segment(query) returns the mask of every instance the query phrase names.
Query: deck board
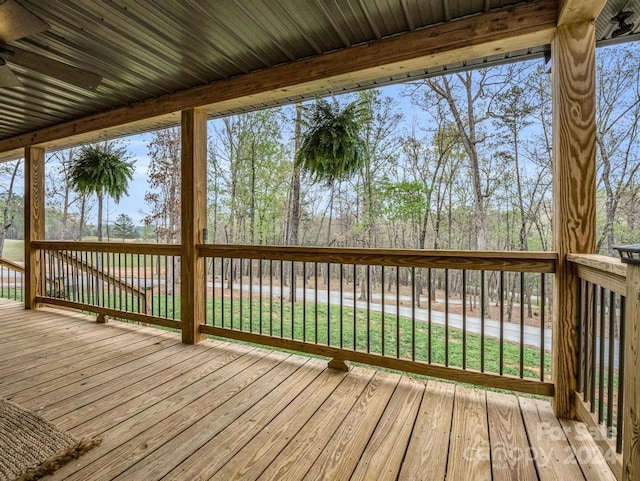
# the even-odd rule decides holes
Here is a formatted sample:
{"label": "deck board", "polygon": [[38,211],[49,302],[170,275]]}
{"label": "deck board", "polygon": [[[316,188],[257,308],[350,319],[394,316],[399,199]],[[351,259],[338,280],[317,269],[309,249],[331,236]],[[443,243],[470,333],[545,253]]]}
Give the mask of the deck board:
{"label": "deck board", "polygon": [[451,431],[450,451],[448,460],[447,479],[465,479],[479,481],[491,481],[492,477],[491,468],[490,447],[487,418],[486,395],[485,391],[457,385]]}
{"label": "deck board", "polygon": [[315,412],[332,394],[345,377],[347,373],[324,370],[312,382],[302,389],[303,385],[298,386],[298,394],[291,402],[287,402],[288,398],[271,400],[262,413],[248,413],[217,436],[213,442],[203,446],[202,455],[208,452],[216,452],[216,460],[210,463],[203,462],[201,458],[199,467],[193,467],[184,474],[173,479],[190,479],[199,472],[203,479],[236,479],[257,478],[269,465],[275,456],[287,446],[289,441],[308,421]]}
{"label": "deck board", "polygon": [[441,440],[447,439],[450,435],[455,393],[455,385],[441,382],[429,381],[425,390],[413,432],[407,450],[406,457],[401,470],[399,479],[402,481],[420,479],[425,473],[429,473],[430,479],[436,481],[445,480],[449,445]]}
{"label": "deck board", "polygon": [[[342,381],[332,396],[325,401],[304,426],[275,458],[259,479],[297,480],[302,479],[312,466],[362,394],[373,377],[374,371],[356,367],[349,376],[347,382]],[[251,449],[250,445],[245,449]]]}
{"label": "deck board", "polygon": [[538,478],[529,448],[529,444],[517,397],[510,395],[487,392],[487,405],[490,437],[493,481],[537,481]]}
{"label": "deck board", "polygon": [[348,373],[327,369],[325,361],[247,346],[212,340],[193,346],[182,345],[178,334],[146,327],[116,323],[98,324],[82,314],[46,309],[26,311],[14,301],[0,301],[0,397],[13,399],[79,437],[102,436],[103,443],[46,479],[53,480],[210,480],[317,480],[321,479],[482,480],[520,479],[525,481],[614,479],[594,443],[585,437],[585,425],[555,419],[548,401],[521,397],[357,367]]}

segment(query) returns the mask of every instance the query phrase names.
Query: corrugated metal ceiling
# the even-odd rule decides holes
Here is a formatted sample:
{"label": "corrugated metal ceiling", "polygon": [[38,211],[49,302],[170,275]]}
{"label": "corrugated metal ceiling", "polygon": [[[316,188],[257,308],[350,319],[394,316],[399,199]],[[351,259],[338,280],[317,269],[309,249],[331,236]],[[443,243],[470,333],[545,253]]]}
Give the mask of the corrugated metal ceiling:
{"label": "corrugated metal ceiling", "polygon": [[[18,0],[21,4],[50,25],[48,31],[10,43],[16,46],[101,75],[104,79],[96,91],[89,91],[14,65],[12,69],[24,86],[0,89],[0,139],[169,93],[362,43],[407,32],[438,23],[523,2],[516,0],[206,0],[159,1],[103,0]],[[542,54],[544,47],[488,58],[381,79],[369,85],[348,85],[341,87],[341,91],[401,81],[413,77],[436,75],[446,70],[471,67]],[[609,18],[622,9],[635,10],[635,35],[640,25],[640,0],[610,1],[597,26],[599,39],[606,38],[613,31]],[[298,100],[292,97],[278,103]]]}

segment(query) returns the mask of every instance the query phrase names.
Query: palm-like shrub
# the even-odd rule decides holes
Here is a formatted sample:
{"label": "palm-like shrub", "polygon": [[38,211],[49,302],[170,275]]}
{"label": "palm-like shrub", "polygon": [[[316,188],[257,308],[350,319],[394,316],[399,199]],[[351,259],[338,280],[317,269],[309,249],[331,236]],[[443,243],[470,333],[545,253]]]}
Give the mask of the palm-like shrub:
{"label": "palm-like shrub", "polygon": [[357,101],[342,107],[336,102],[331,102],[324,100],[319,100],[308,111],[303,124],[306,129],[302,137],[301,146],[296,155],[296,165],[306,172],[310,173],[314,182],[324,182],[329,184],[350,178],[366,164],[365,144],[362,134],[362,128],[364,121],[365,111]]}

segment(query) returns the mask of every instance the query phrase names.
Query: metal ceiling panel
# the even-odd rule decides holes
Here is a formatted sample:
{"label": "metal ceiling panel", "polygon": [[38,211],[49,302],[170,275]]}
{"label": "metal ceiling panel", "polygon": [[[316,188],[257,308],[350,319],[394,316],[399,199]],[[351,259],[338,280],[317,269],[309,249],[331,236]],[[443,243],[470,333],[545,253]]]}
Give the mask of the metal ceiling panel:
{"label": "metal ceiling panel", "polygon": [[[23,6],[49,24],[51,28],[45,32],[14,41],[10,44],[101,75],[103,79],[96,91],[86,90],[13,65],[12,70],[24,86],[0,89],[0,140],[48,126],[204,84],[382,38],[396,35],[453,19],[521,3],[521,0],[192,0],[170,1],[135,0],[16,0]],[[598,39],[607,38],[613,29],[609,19],[624,7],[636,12],[634,33],[638,33],[640,22],[640,0],[611,0],[597,24]],[[459,67],[452,65],[380,79],[375,86],[419,76],[437,75]],[[519,56],[541,55],[544,48],[477,60],[473,65],[486,65]],[[334,93],[359,89],[361,84],[337,88]],[[279,103],[298,100],[294,97]]]}

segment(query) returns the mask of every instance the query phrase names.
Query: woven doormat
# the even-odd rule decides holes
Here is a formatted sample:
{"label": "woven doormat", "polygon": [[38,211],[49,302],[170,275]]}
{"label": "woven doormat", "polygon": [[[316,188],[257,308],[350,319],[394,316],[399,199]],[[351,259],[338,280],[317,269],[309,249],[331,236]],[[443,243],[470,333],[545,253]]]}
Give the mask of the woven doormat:
{"label": "woven doormat", "polygon": [[6,400],[0,399],[0,481],[25,481],[36,480],[55,471],[70,461],[77,458],[100,443],[100,439],[79,440],[38,416]]}

